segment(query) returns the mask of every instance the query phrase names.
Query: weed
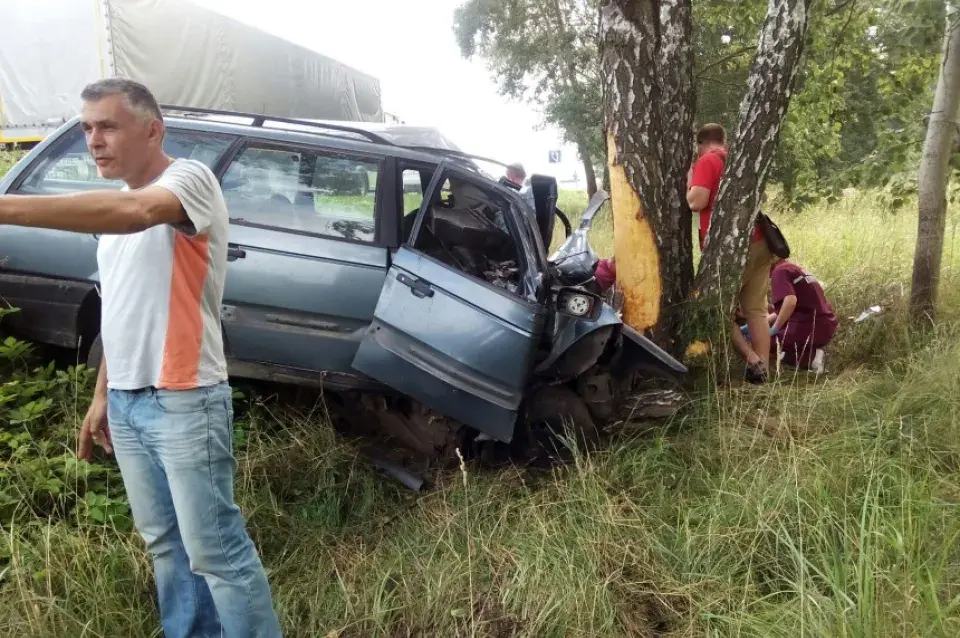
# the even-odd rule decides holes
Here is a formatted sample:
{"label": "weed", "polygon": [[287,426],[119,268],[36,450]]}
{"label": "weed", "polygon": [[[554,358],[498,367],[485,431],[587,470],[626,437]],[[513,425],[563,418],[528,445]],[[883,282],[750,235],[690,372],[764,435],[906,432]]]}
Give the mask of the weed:
{"label": "weed", "polygon": [[[771,384],[759,387],[702,382],[690,405],[670,423],[624,430],[610,446],[548,471],[473,472],[466,466],[423,495],[410,493],[381,477],[336,436],[321,412],[300,413],[261,396],[238,394],[235,439],[238,458],[237,495],[252,535],[262,553],[286,636],[733,636],[947,636],[960,634],[960,317],[954,212],[948,223],[938,327],[919,337],[906,330],[906,295],[915,230],[914,208],[888,209],[874,204],[871,193],[853,193],[832,206],[822,205],[794,213],[774,213],[796,252],[796,261],[818,275],[842,319],[841,331],[830,349],[829,374],[816,378],[784,368]],[[92,373],[80,366],[61,371],[41,364],[26,343],[0,339],[0,526],[0,634],[24,636],[155,636],[158,632],[150,564],[131,526],[119,474],[109,457],[88,465],[73,458],[74,437],[92,388]],[[601,254],[610,254],[609,210],[598,217],[592,242]],[[575,225],[587,198],[563,191],[560,204]],[[883,313],[858,324],[850,319],[876,303]]]}

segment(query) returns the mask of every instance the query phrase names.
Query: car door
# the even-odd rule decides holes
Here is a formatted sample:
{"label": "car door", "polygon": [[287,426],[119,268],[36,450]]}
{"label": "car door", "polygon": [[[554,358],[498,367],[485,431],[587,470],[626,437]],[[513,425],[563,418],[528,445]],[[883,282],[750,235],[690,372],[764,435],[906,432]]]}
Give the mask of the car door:
{"label": "car door", "polygon": [[238,152],[223,175],[222,184],[231,222],[222,319],[230,357],[238,361],[311,371],[332,373],[331,382],[336,382],[336,374],[355,374],[350,367],[364,330],[369,326],[387,270],[388,249],[381,244],[379,223],[385,186],[386,160],[382,157],[358,155],[305,145],[248,140]]}
{"label": "car door", "polygon": [[[471,173],[444,162],[434,175],[408,240],[396,251],[375,308],[372,324],[364,336],[352,367],[418,400],[433,409],[505,442],[510,440],[545,325],[546,311],[533,292],[523,290],[536,266],[517,220],[520,202],[514,196]],[[504,232],[476,233],[477,227],[459,228],[460,218],[469,226],[477,212],[494,214],[484,217]],[[491,255],[501,251],[498,262],[488,264],[490,271],[468,270],[463,261],[482,262],[481,255]],[[509,269],[502,257],[512,255],[518,271],[512,280],[497,280],[496,271]],[[488,244],[490,237],[504,239],[506,245]],[[451,195],[441,190],[452,184]],[[466,251],[460,243],[473,242]],[[485,200],[488,206],[469,204]]]}

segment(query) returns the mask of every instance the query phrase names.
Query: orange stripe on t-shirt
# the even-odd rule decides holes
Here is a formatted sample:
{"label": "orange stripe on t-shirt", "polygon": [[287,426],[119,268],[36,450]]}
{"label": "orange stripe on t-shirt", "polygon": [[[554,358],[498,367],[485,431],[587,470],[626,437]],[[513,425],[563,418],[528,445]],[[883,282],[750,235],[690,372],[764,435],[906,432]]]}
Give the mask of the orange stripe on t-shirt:
{"label": "orange stripe on t-shirt", "polygon": [[201,303],[204,283],[208,268],[208,236],[190,238],[176,231],[175,238],[168,316],[159,387],[167,389],[190,389],[197,386],[203,329],[203,320]]}

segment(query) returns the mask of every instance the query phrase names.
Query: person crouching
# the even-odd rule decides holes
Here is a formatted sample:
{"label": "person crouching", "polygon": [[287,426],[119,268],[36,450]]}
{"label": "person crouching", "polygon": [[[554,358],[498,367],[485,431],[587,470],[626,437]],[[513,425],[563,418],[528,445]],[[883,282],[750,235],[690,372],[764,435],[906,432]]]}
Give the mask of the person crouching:
{"label": "person crouching", "polygon": [[827,299],[820,283],[801,267],[785,259],[776,258],[771,273],[771,300],[774,312],[770,316],[770,333],[774,338],[771,343],[771,356],[775,358],[779,352],[781,362],[794,367],[810,370],[819,373],[824,371],[824,349],[836,334],[838,322],[834,309]]}

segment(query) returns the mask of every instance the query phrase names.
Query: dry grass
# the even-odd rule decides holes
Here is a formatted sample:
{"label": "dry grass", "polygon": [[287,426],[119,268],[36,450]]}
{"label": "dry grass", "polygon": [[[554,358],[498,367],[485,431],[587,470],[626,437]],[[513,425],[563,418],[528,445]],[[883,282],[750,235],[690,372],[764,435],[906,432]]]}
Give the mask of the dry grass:
{"label": "dry grass", "polygon": [[[779,219],[803,264],[818,274],[845,321],[825,378],[786,373],[766,388],[709,386],[671,423],[642,435],[624,435],[603,451],[551,472],[475,473],[472,468],[446,478],[428,494],[411,494],[380,477],[336,439],[322,417],[299,414],[272,403],[253,404],[238,421],[239,497],[267,565],[286,636],[520,636],[535,637],[652,636],[954,636],[960,634],[960,478],[960,314],[957,303],[956,213],[951,216],[944,266],[942,321],[937,330],[918,338],[905,331],[903,310],[914,234],[914,211],[879,211],[867,194]],[[135,535],[77,518],[32,517],[4,527],[0,558],[0,636],[158,636],[149,565]],[[878,302],[885,312],[859,325],[845,319]],[[28,498],[31,485],[13,483],[7,466],[0,466],[0,490],[17,488]],[[612,244],[600,225],[593,241],[602,253]],[[53,456],[71,443],[64,433],[46,453]],[[76,389],[79,407],[89,390],[88,382]],[[576,209],[576,197],[564,193],[565,208]]]}

